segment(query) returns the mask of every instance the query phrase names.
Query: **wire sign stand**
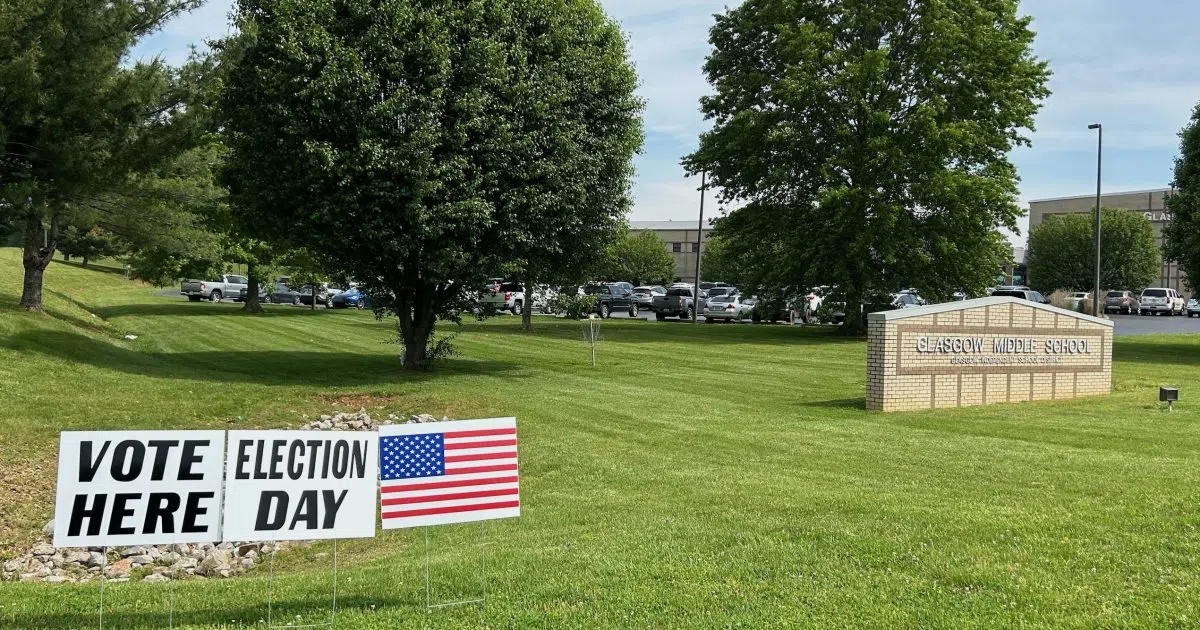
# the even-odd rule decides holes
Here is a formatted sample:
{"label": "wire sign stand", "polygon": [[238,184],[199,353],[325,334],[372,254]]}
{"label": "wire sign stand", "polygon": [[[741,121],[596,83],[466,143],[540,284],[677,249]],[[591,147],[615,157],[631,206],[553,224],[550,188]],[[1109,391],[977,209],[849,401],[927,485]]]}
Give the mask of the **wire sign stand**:
{"label": "wire sign stand", "polygon": [[600,332],[600,319],[593,314],[582,321],[582,333],[583,339],[590,345],[591,361],[592,366],[596,367],[596,354],[597,346],[602,338]]}
{"label": "wire sign stand", "polygon": [[272,549],[268,559],[268,594],[267,629],[324,628],[336,628],[337,604],[338,550],[338,539],[334,538],[332,542],[333,546],[332,553],[332,568],[331,603],[330,614],[326,621],[302,624],[291,621],[277,623],[274,617],[274,558],[278,551],[278,541],[271,541]]}
{"label": "wire sign stand", "polygon": [[486,521],[479,521],[479,538],[476,548],[479,557],[478,572],[476,578],[480,590],[477,596],[459,600],[444,602],[435,602],[431,580],[431,555],[430,534],[431,526],[424,527],[425,547],[424,574],[426,602],[426,611],[430,612],[437,609],[476,604],[486,608],[488,589],[485,552],[487,545],[484,527]]}

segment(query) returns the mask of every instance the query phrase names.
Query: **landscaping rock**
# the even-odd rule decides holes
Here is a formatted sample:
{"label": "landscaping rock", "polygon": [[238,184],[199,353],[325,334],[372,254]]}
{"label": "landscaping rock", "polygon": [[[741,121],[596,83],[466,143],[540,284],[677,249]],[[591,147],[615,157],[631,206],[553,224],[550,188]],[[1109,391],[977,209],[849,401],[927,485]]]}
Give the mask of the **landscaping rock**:
{"label": "landscaping rock", "polygon": [[54,519],[50,519],[43,527],[41,531],[44,535],[48,537],[52,537],[54,532]]}
{"label": "landscaping rock", "polygon": [[142,581],[146,583],[154,583],[169,582],[171,577],[161,573],[157,573],[146,576]]}
{"label": "landscaping rock", "polygon": [[55,553],[53,545],[47,542],[41,542],[34,545],[30,553],[35,556],[49,556]]}
{"label": "landscaping rock", "polygon": [[124,549],[120,554],[122,558],[133,556],[145,555],[147,552],[145,548],[141,546],[132,546]]}

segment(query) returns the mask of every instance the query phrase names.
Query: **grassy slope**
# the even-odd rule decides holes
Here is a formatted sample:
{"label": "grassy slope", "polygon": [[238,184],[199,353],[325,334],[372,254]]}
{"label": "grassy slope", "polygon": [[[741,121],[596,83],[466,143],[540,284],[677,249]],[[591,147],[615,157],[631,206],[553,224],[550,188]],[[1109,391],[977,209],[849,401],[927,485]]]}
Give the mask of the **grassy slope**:
{"label": "grassy slope", "polygon": [[[397,369],[388,325],[359,312],[314,313],[278,306],[265,317],[242,317],[233,306],[173,301],[111,275],[55,264],[48,273],[51,317],[15,313],[20,264],[13,250],[0,250],[0,554],[10,552],[50,515],[56,432],[63,428],[280,427],[332,409],[339,400],[401,412],[427,411],[461,418],[517,414],[522,432],[523,518],[488,525],[489,606],[424,613],[422,532],[391,532],[372,540],[341,543],[338,625],[349,628],[440,627],[745,627],[1192,626],[1200,616],[1200,508],[1200,413],[1186,399],[1200,384],[1200,336],[1118,340],[1114,395],[1107,399],[888,415],[863,411],[864,345],[792,328],[605,321],[598,368],[590,368],[577,323],[540,321],[537,335],[520,334],[512,317],[466,327],[457,343],[463,355],[433,375],[412,376]],[[266,575],[176,585],[176,627],[244,627],[265,619]],[[93,624],[97,587],[0,584],[0,627],[79,627]],[[275,611],[315,621],[330,587],[326,543],[280,561]],[[159,584],[109,587],[105,600],[113,627],[162,627],[167,590]],[[435,583],[467,593],[471,548],[436,540]],[[1170,416],[1154,410],[1155,386],[1177,382],[1186,401]],[[436,529],[435,536],[465,536],[474,530]]]}

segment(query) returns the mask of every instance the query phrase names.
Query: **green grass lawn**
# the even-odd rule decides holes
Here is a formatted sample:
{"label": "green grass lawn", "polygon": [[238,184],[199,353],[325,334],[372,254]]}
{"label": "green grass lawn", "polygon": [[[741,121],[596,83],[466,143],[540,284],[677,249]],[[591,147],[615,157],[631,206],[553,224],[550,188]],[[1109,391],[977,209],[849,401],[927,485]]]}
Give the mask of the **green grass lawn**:
{"label": "green grass lawn", "polygon": [[[522,333],[512,317],[465,325],[455,343],[462,354],[429,374],[407,374],[397,364],[392,325],[366,313],[270,307],[266,316],[242,316],[237,306],[171,300],[113,274],[54,262],[47,274],[47,315],[19,313],[20,257],[0,249],[0,559],[25,547],[52,511],[57,432],[63,429],[247,428],[296,426],[314,415],[365,406],[374,414],[426,412],[460,418],[517,415],[521,437],[523,517],[486,525],[488,606],[424,611],[424,531],[400,531],[339,545],[338,628],[573,627],[875,627],[1196,627],[1200,620],[1200,406],[1200,336],[1117,338],[1113,396],[1101,399],[884,415],[864,411],[865,343],[786,326],[694,326],[671,322],[605,321],[595,369],[576,321],[538,319],[535,334]],[[175,584],[175,628],[264,627],[269,572],[259,567],[249,577]],[[0,628],[94,628],[98,586],[0,583]],[[329,607],[329,542],[280,557],[274,578],[274,618],[315,622]],[[474,527],[435,529],[434,581],[442,598],[470,594],[477,557]],[[133,583],[106,588],[106,628],[165,628],[167,586]],[[1157,385],[1178,384],[1184,401],[1169,415],[1156,409]]]}

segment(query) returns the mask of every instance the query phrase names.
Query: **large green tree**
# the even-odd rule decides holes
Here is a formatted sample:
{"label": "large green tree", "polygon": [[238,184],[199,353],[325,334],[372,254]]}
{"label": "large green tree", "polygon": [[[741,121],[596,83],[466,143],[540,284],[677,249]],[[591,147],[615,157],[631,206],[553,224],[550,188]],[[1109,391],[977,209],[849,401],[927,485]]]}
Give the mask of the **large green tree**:
{"label": "large green tree", "polygon": [[[1092,290],[1095,280],[1094,218],[1092,212],[1049,217],[1030,232],[1026,259],[1028,266],[1028,284],[1035,290],[1048,294],[1060,289],[1071,291]],[[1101,288],[1139,291],[1154,281],[1159,275],[1161,264],[1160,248],[1156,245],[1152,225],[1142,213],[1121,209],[1103,208],[1101,216]]]}
{"label": "large green tree", "polygon": [[634,234],[628,231],[623,232],[605,251],[602,267],[600,274],[607,280],[631,282],[636,285],[647,284],[667,284],[675,278],[675,263],[664,242],[654,232],[646,230]]}
{"label": "large green tree", "polygon": [[[129,211],[158,205],[139,175],[152,171],[191,145],[196,130],[188,104],[192,75],[168,66],[159,59],[129,64],[126,58],[132,46],[177,15],[198,5],[200,0],[21,0],[2,4],[0,14],[0,199],[23,235],[24,278],[21,307],[40,311],[43,275],[66,224],[98,225],[97,215],[129,217]],[[143,216],[123,224],[130,226],[154,224]]]}
{"label": "large green tree", "polygon": [[1164,252],[1168,259],[1175,261],[1186,275],[1189,285],[1194,289],[1200,286],[1200,105],[1197,105],[1187,126],[1180,132],[1181,142],[1180,154],[1176,159],[1173,184],[1174,192],[1167,198],[1166,206],[1172,218],[1163,230],[1164,242]]}
{"label": "large green tree", "polygon": [[436,320],[464,310],[465,292],[511,266],[545,281],[546,268],[568,265],[588,252],[626,211],[632,158],[642,139],[635,77],[620,30],[593,0],[241,0],[237,7],[238,24],[247,41],[228,78],[223,103],[226,138],[231,150],[227,173],[234,201],[268,240],[281,239],[326,257],[335,273],[363,282],[377,307],[396,314],[406,367],[426,368]]}
{"label": "large green tree", "polygon": [[701,100],[702,110],[713,125],[684,163],[691,172],[706,171],[726,202],[740,200],[746,205],[730,213],[723,234],[733,248],[775,269],[751,274],[783,285],[839,284],[847,298],[847,331],[863,328],[860,306],[871,293],[911,286],[934,298],[960,290],[981,293],[1005,258],[1005,244],[997,228],[1015,229],[1021,210],[1017,202],[1017,174],[1007,155],[1016,146],[1028,143],[1021,130],[1031,128],[1040,102],[1047,94],[1048,66],[1033,56],[1030,20],[1018,14],[1018,0],[750,0],[717,16],[709,37],[714,48],[703,68],[716,93]]}

